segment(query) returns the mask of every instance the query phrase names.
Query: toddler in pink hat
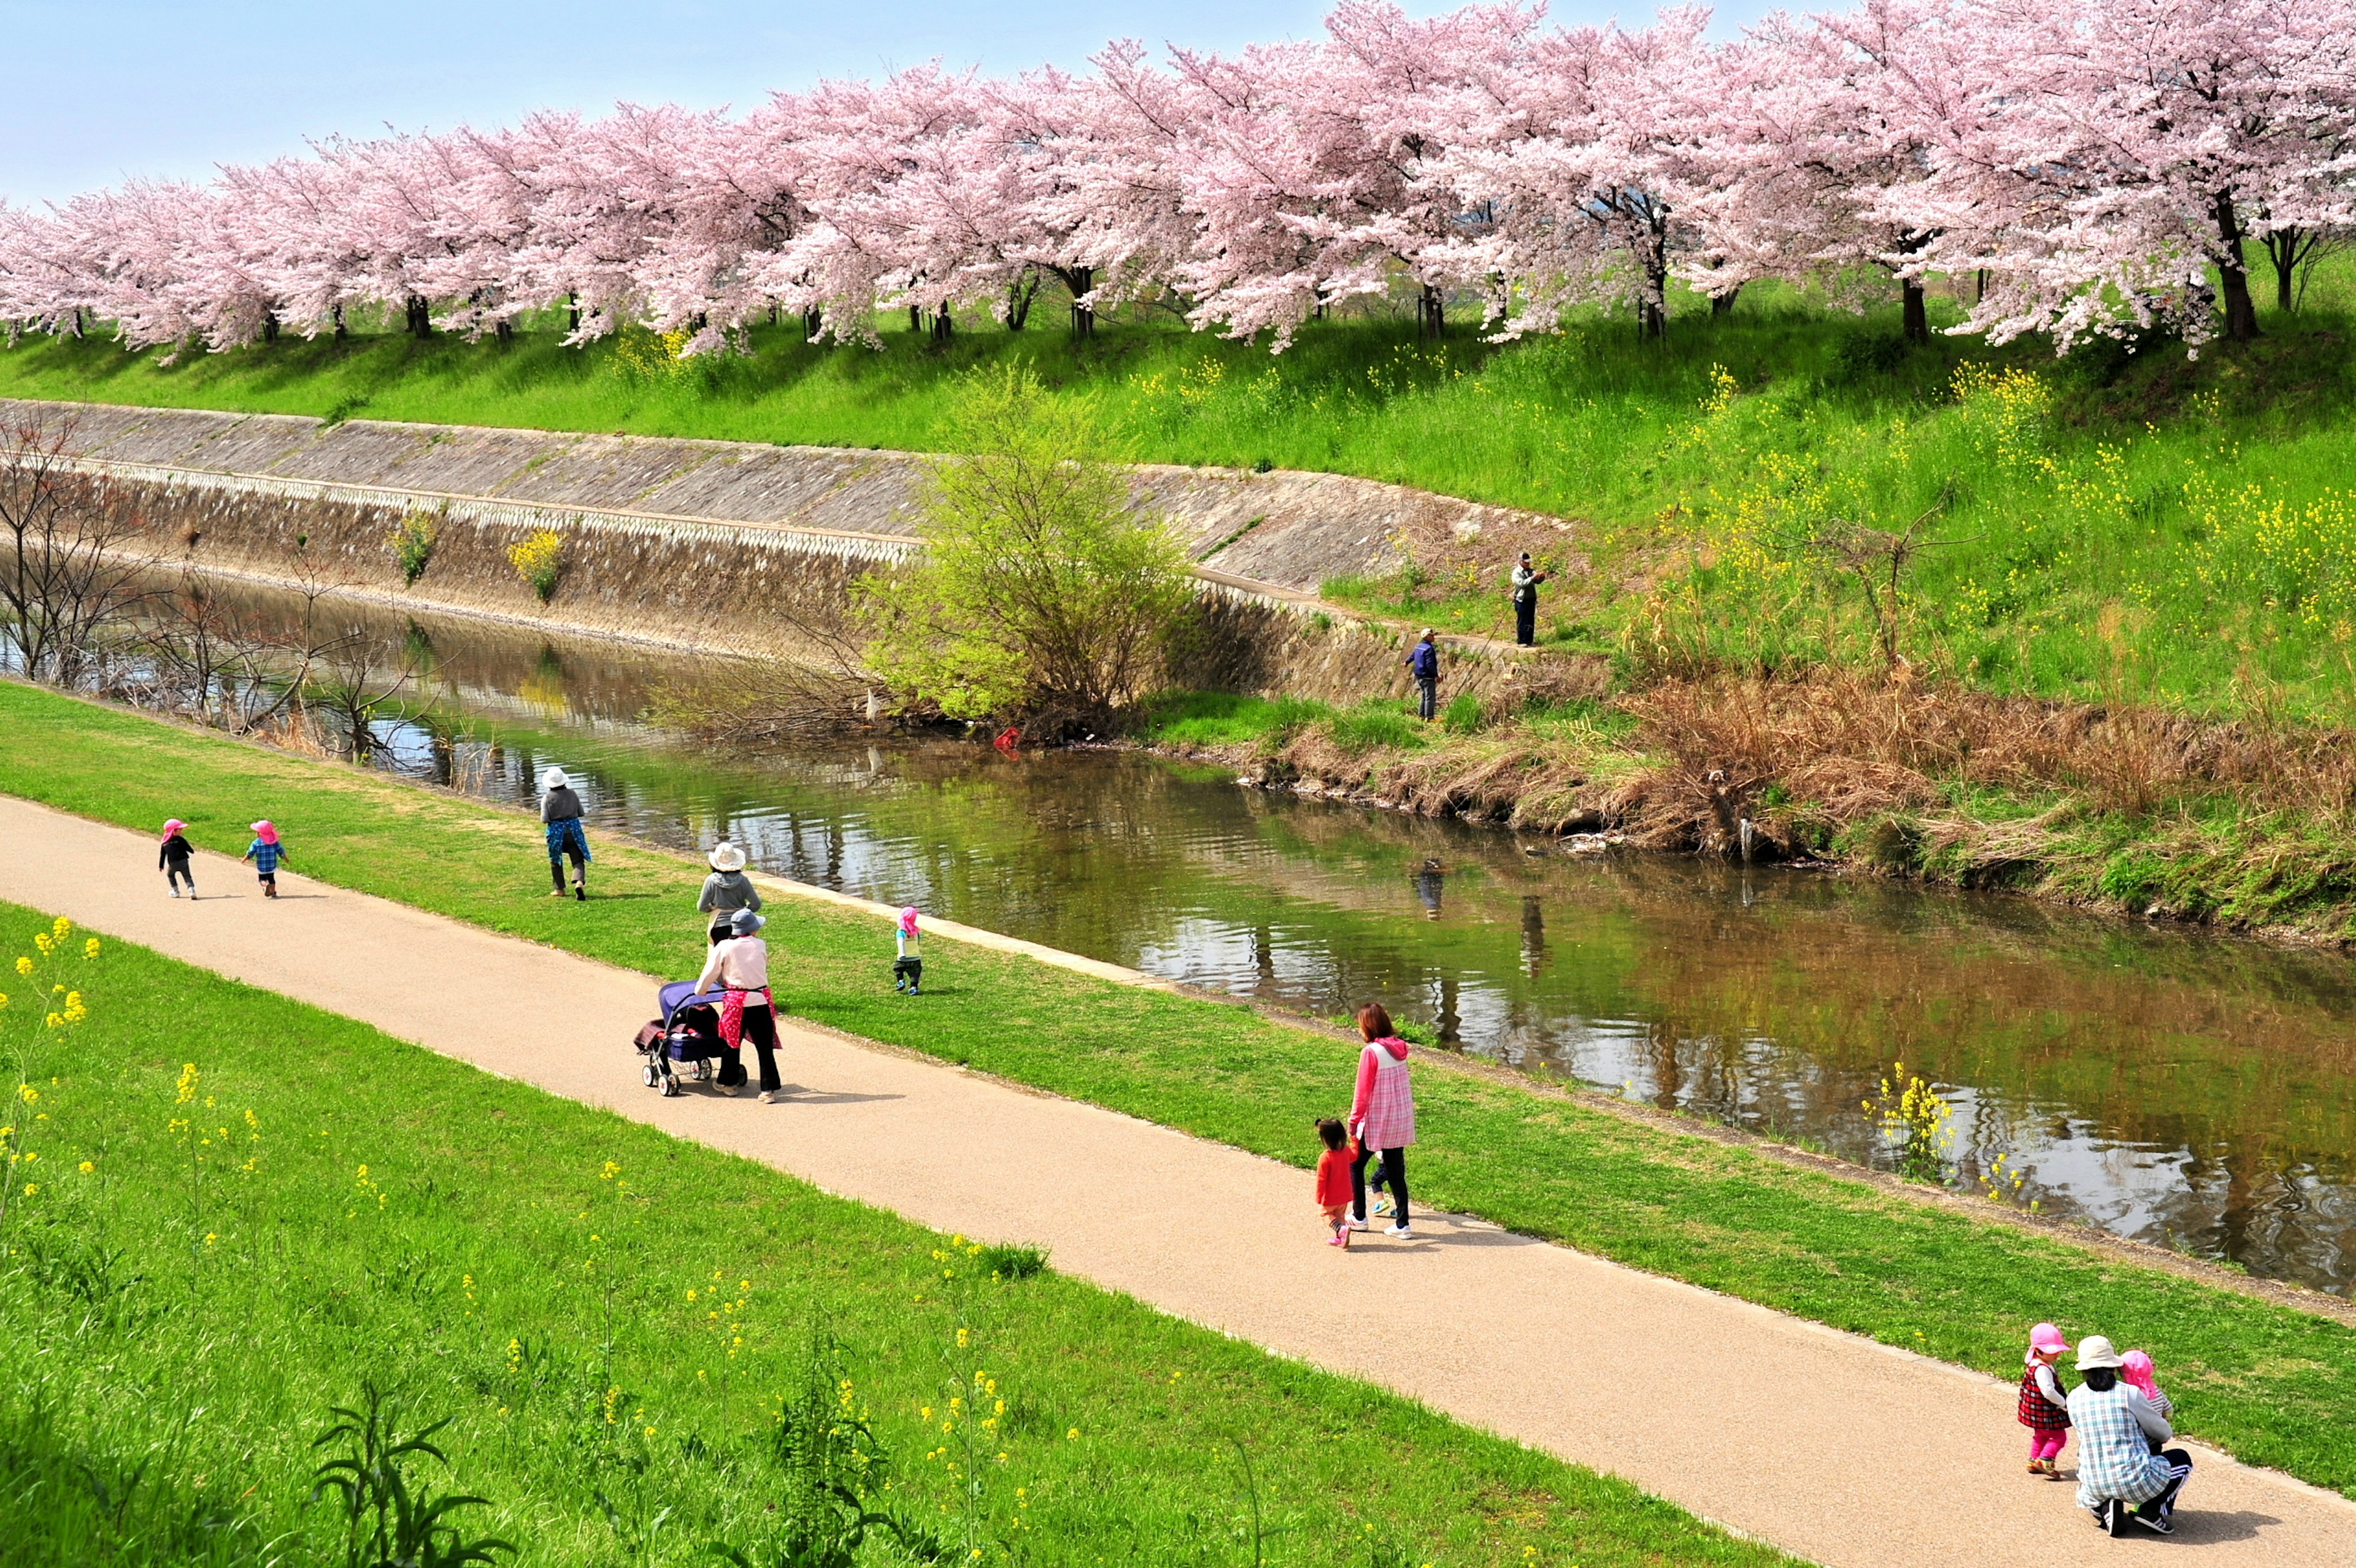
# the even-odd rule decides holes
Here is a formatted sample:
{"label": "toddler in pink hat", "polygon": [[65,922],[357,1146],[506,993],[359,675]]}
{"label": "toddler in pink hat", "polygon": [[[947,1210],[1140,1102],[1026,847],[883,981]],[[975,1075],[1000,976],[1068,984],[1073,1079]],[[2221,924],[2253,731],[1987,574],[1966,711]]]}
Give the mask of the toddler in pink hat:
{"label": "toddler in pink hat", "polygon": [[2067,1441],[2071,1422],[2063,1392],[2060,1389],[2054,1370],[2055,1361],[2071,1348],[2059,1328],[2050,1323],[2040,1323],[2032,1328],[2019,1394],[2018,1420],[2030,1430],[2031,1446],[2029,1473],[2062,1480],[2057,1459]]}

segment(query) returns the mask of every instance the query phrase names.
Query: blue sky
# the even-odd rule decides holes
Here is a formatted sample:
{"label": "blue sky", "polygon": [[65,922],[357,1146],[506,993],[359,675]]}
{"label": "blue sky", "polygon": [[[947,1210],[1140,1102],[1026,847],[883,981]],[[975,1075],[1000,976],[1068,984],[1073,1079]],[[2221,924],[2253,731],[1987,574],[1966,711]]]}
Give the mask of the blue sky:
{"label": "blue sky", "polygon": [[[992,5],[932,0],[690,0],[635,5],[615,0],[7,0],[0,8],[14,66],[0,111],[0,195],[19,202],[56,198],[133,176],[204,177],[216,163],[254,161],[301,149],[305,137],[507,122],[539,105],[599,110],[620,99],[751,106],[770,88],[800,86],[824,76],[870,76],[935,57],[1007,72],[1047,60],[1076,67],[1109,37],[1214,48],[1317,33],[1323,0],[1049,0]],[[1623,7],[1600,0],[1557,0],[1558,18],[1650,17],[1651,3]],[[1763,10],[1762,0],[1746,0],[1720,18]],[[1433,0],[1408,0],[1419,14],[1446,8]]]}

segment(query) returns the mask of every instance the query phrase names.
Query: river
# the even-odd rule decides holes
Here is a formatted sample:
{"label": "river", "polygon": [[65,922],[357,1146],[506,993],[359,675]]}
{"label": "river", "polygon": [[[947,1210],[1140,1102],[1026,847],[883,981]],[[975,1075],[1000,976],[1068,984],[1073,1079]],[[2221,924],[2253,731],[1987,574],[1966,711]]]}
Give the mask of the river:
{"label": "river", "polygon": [[1114,752],[1000,755],[977,743],[892,740],[730,757],[649,729],[638,718],[659,682],[693,683],[697,664],[684,656],[462,620],[338,610],[393,658],[412,659],[432,711],[381,723],[377,764],[499,800],[530,804],[541,768],[558,763],[579,782],[594,827],[693,850],[733,837],[760,869],[1330,1019],[1371,997],[1462,1050],[1889,1167],[1891,1146],[1866,1103],[1898,1062],[1927,1078],[1953,1110],[1954,1183],[1975,1189],[1999,1155],[2024,1179],[2008,1200],[2345,1296],[2356,1281],[2356,976],[2346,958],[2054,910],[2014,898],[1933,892],[1815,874],[1631,855],[1573,860],[1540,838],[1237,788],[1230,773]]}

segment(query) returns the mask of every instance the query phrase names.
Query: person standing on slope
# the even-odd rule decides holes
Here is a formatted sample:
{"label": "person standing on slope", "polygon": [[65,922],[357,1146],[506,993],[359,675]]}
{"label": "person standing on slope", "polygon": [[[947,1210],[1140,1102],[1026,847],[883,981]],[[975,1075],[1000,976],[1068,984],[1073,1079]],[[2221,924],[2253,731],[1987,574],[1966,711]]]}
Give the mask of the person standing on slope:
{"label": "person standing on slope", "polygon": [[542,775],[543,793],[540,805],[553,888],[552,897],[565,897],[564,859],[569,857],[574,869],[574,898],[585,902],[585,867],[591,858],[583,826],[584,806],[562,768],[552,766]]}
{"label": "person standing on slope", "polygon": [[1418,688],[1419,718],[1427,723],[1435,718],[1440,671],[1440,660],[1432,628],[1425,628],[1406,661]]}
{"label": "person standing on slope", "polygon": [[1404,1149],[1415,1140],[1414,1104],[1408,1063],[1408,1043],[1396,1035],[1391,1019],[1379,1004],[1367,1004],[1356,1017],[1364,1040],[1348,1130],[1359,1145],[1352,1166],[1353,1199],[1350,1218],[1353,1228],[1365,1229],[1367,1211],[1365,1168],[1369,1157],[1380,1155],[1380,1183],[1389,1188],[1394,1202],[1394,1221],[1384,1233],[1402,1239],[1412,1237]]}
{"label": "person standing on slope", "polygon": [[1512,598],[1515,614],[1516,644],[1523,646],[1534,645],[1538,586],[1548,580],[1549,574],[1535,571],[1528,551],[1520,554],[1511,574]]}

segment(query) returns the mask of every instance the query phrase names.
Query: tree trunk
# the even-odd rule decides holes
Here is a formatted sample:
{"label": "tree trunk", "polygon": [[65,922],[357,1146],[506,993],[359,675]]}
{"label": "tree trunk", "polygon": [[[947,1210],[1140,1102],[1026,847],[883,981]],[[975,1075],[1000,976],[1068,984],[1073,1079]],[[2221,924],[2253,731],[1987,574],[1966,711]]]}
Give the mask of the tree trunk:
{"label": "tree trunk", "polygon": [[339,341],[348,337],[348,329],[345,318],[345,309],[343,304],[339,303],[335,305],[333,312],[333,337]]}
{"label": "tree trunk", "polygon": [[2237,342],[2249,342],[2260,335],[2244,259],[2244,236],[2230,192],[2219,192],[2214,200],[2213,210],[2223,256],[2219,268],[2222,288],[2227,339]]}
{"label": "tree trunk", "polygon": [[2274,269],[2276,285],[2276,307],[2285,314],[2292,313],[2296,304],[2294,282],[2306,232],[2297,228],[2285,228],[2269,232],[2260,240]]}
{"label": "tree trunk", "polygon": [[513,325],[510,319],[503,317],[495,325],[494,334],[497,340],[503,343],[511,342],[513,337]]}
{"label": "tree trunk", "polygon": [[581,324],[581,319],[578,303],[577,292],[568,292],[568,331],[577,331]]}
{"label": "tree trunk", "polygon": [[1418,298],[1418,317],[1419,336],[1439,339],[1444,336],[1445,321],[1444,313],[1445,304],[1443,293],[1436,286],[1427,283],[1422,286]]}
{"label": "tree trunk", "polygon": [[1082,266],[1057,270],[1073,298],[1070,318],[1071,336],[1077,341],[1093,338],[1096,321],[1093,307],[1081,302],[1094,288],[1093,267]]}
{"label": "tree trunk", "polygon": [[421,296],[410,295],[405,302],[406,325],[412,335],[421,339],[429,338],[433,334],[429,303]]}
{"label": "tree trunk", "polygon": [[274,311],[266,312],[262,328],[262,340],[266,343],[274,344],[278,339],[280,329],[280,322]]}
{"label": "tree trunk", "polygon": [[946,343],[952,338],[954,330],[952,312],[945,305],[932,314],[932,338],[937,343]]}
{"label": "tree trunk", "polygon": [[920,336],[925,329],[922,308],[913,304],[908,307],[909,327],[912,334]]}
{"label": "tree trunk", "polygon": [[1930,339],[1925,291],[1919,279],[1901,279],[1902,308],[1902,336],[1904,341],[1918,344],[1928,343]]}
{"label": "tree trunk", "polygon": [[1711,295],[1711,313],[1714,317],[1724,317],[1731,314],[1743,285],[1738,283],[1732,287]]}
{"label": "tree trunk", "polygon": [[807,307],[802,314],[802,324],[805,342],[814,342],[819,338],[824,325],[822,311],[817,307]]}
{"label": "tree trunk", "polygon": [[1975,289],[1975,304],[1985,303],[1988,279],[1987,269],[1980,269],[1976,272]]}

